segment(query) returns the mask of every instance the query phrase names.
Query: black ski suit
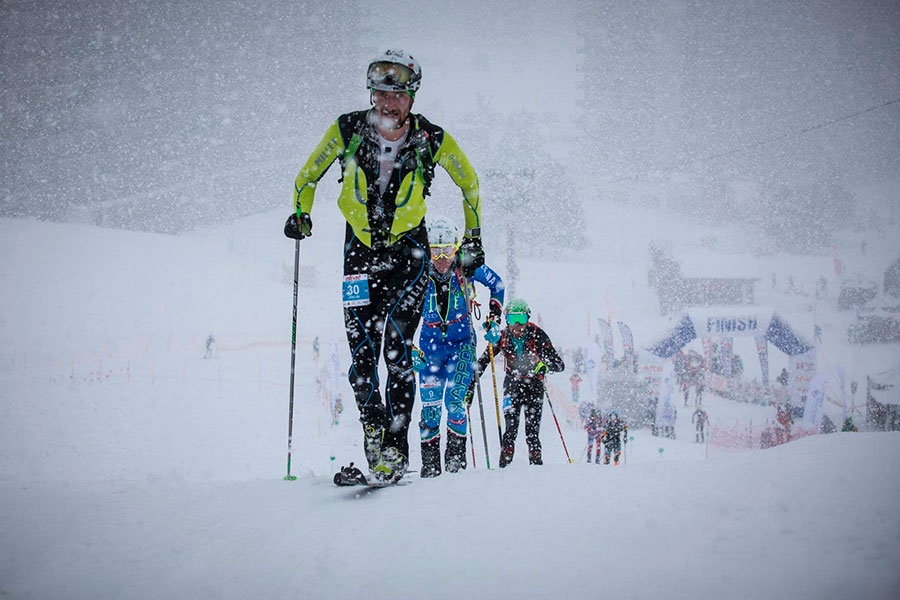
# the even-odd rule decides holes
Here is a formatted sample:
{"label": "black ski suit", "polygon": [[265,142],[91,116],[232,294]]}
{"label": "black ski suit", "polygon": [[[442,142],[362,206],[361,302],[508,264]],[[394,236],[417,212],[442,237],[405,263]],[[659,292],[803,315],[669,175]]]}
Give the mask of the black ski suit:
{"label": "black ski suit", "polygon": [[[443,167],[462,191],[467,239],[480,237],[480,200],[477,177],[456,142],[443,129],[412,113],[406,138],[392,145],[393,167],[389,180],[379,183],[387,150],[374,125],[372,110],[342,114],[329,129],[300,172],[295,183],[295,209],[298,215],[311,212],[316,184],[335,160],[341,161],[342,186],[338,204],[347,221],[344,249],[344,321],[353,363],[348,375],[363,423],[366,457],[371,470],[380,459],[382,449],[395,449],[406,464],[409,454],[408,433],[416,388],[410,353],[426,290],[429,255],[425,218],[425,199],[437,164]],[[382,350],[388,373],[383,395],[379,389],[378,361]]]}
{"label": "black ski suit", "polygon": [[[493,346],[494,356],[504,356],[505,374],[503,383],[504,405],[509,399],[509,406],[504,406],[505,429],[502,439],[500,466],[504,467],[513,461],[521,409],[525,408],[525,436],[529,451],[529,464],[542,464],[542,447],[539,437],[545,388],[542,376],[534,374],[536,366],[542,362],[546,365],[548,373],[561,372],[565,367],[563,360],[544,331],[533,323],[529,322],[524,325],[524,335],[519,338],[514,337],[509,327],[502,330],[499,342]],[[479,373],[484,371],[490,360],[487,349],[478,361]]]}
{"label": "black ski suit", "polygon": [[628,426],[616,416],[611,416],[607,421],[605,431],[602,436],[602,440],[604,445],[604,464],[609,464],[610,456],[613,455],[614,463],[618,465],[621,453],[623,440],[621,436],[624,434],[627,442]]}
{"label": "black ski suit", "polygon": [[705,410],[701,407],[698,406],[692,416],[692,422],[695,423],[696,430],[695,435],[695,441],[698,443],[705,443],[705,427],[709,417]]}

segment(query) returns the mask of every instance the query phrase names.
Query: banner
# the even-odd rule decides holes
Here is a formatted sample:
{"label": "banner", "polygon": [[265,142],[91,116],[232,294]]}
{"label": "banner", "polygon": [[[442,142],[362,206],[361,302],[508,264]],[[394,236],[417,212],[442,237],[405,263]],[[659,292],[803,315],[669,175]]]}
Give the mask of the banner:
{"label": "banner", "polygon": [[624,365],[628,373],[633,373],[635,370],[635,359],[633,339],[632,333],[629,327],[625,323],[618,321],[617,323],[622,339],[624,350]]}
{"label": "banner", "polygon": [[719,359],[721,367],[721,375],[726,378],[732,378],[733,348],[733,338],[729,337],[721,337],[719,340]]}
{"label": "banner", "polygon": [[676,419],[675,395],[676,391],[676,379],[674,370],[674,366],[671,362],[667,362],[663,368],[662,374],[657,391],[658,395],[658,400],[655,425],[662,430],[666,428],[674,428]]}
{"label": "banner", "polygon": [[663,375],[665,361],[657,356],[646,350],[641,350],[641,360],[639,361],[640,369],[640,376],[643,381],[647,382],[648,387],[651,391],[651,394],[655,394],[658,388]]}
{"label": "banner", "polygon": [[768,343],[763,334],[756,334],[754,337],[759,358],[761,370],[761,379],[763,387],[768,387],[769,383],[769,372],[768,349]]}
{"label": "banner", "polygon": [[704,337],[701,341],[702,346],[703,350],[703,354],[705,361],[705,371],[707,376],[711,373],[712,365],[712,337]]}
{"label": "banner", "polygon": [[838,365],[834,368],[838,378],[841,394],[842,418],[846,419],[849,413],[849,409],[846,396],[845,381],[845,367]]}
{"label": "banner", "polygon": [[586,340],[581,349],[583,361],[584,373],[584,378],[589,386],[587,392],[590,396],[591,401],[597,397],[597,383],[600,371],[599,366],[602,361],[601,356],[601,350],[599,344],[599,340],[595,339]]}
{"label": "banner", "polygon": [[612,330],[610,324],[605,320],[599,317],[598,322],[600,329],[600,334],[604,351],[603,361],[606,366],[604,370],[608,371],[612,368],[614,361],[614,351]]}
{"label": "banner", "polygon": [[828,381],[826,370],[818,370],[811,380],[809,385],[804,408],[804,413],[802,423],[803,428],[810,431],[817,430],[822,419],[824,403]]}
{"label": "banner", "polygon": [[813,348],[807,352],[791,356],[789,364],[789,370],[791,374],[789,381],[789,403],[793,406],[802,406],[806,399],[811,381],[816,369],[816,360],[815,349]]}

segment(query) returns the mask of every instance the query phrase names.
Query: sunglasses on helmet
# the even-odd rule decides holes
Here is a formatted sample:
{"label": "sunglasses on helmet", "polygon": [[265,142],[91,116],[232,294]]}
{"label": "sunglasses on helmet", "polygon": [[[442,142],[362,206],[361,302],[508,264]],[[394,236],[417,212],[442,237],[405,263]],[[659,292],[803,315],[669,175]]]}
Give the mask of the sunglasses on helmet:
{"label": "sunglasses on helmet", "polygon": [[510,313],[506,315],[506,321],[508,325],[519,325],[527,323],[530,317],[525,313]]}
{"label": "sunglasses on helmet", "polygon": [[386,62],[376,62],[369,67],[368,74],[368,79],[371,84],[382,86],[406,86],[413,77],[413,71],[404,65],[396,63]]}
{"label": "sunglasses on helmet", "polygon": [[455,255],[457,251],[457,246],[454,244],[445,244],[441,245],[430,245],[430,252],[432,260],[437,260],[443,258],[452,259]]}

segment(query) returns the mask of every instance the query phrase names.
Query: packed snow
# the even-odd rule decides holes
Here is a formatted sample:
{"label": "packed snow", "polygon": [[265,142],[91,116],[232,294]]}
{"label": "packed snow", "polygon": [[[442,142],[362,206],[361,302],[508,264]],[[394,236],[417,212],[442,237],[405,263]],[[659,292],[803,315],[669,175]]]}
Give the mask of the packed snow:
{"label": "packed snow", "polygon": [[[521,446],[513,466],[497,470],[498,443],[490,384],[483,386],[492,471],[485,468],[481,422],[473,405],[475,468],[427,481],[409,473],[410,485],[374,491],[334,487],[330,476],[339,465],[362,460],[360,426],[344,375],[334,376],[332,352],[345,370],[334,244],[340,218],[333,207],[322,206],[319,231],[303,245],[301,262],[315,280],[300,287],[293,466],[297,481],[285,482],[293,244],[280,234],[283,211],[259,215],[221,229],[171,236],[22,220],[1,219],[2,365],[0,588],[6,597],[83,598],[408,597],[590,597],[610,593],[623,597],[890,598],[900,589],[895,567],[900,556],[900,477],[896,468],[900,433],[821,434],[761,452],[696,444],[686,408],[676,423],[676,440],[651,436],[647,429],[633,430],[623,463],[616,467],[584,463],[585,436],[572,406],[566,373],[549,377],[555,412],[574,464],[569,463],[549,410],[541,429],[546,465],[529,467]],[[591,303],[577,264],[524,262],[520,286],[555,343],[565,350],[582,343]],[[611,268],[626,285],[609,279],[620,317],[634,325],[637,344],[649,344],[668,324],[645,305],[651,295],[642,277],[645,257]],[[771,422],[775,409],[706,395],[703,400],[715,426]],[[827,349],[834,360],[852,351],[835,333]],[[799,268],[805,259],[782,256],[781,269]],[[878,346],[877,356],[896,358],[895,347]],[[344,402],[335,425],[333,408],[338,395]],[[214,335],[210,358],[205,358],[208,335]],[[419,466],[413,428],[413,469]],[[829,404],[837,420],[842,408]]]}

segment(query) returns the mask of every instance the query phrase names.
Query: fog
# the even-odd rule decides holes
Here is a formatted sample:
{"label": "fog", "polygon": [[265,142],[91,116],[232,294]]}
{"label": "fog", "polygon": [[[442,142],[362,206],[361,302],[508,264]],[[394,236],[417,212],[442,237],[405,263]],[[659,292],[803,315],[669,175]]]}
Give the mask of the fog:
{"label": "fog", "polygon": [[414,108],[454,134],[483,178],[486,216],[503,226],[510,207],[516,206],[516,231],[527,240],[541,221],[547,248],[580,244],[580,212],[587,202],[685,212],[700,222],[737,222],[764,233],[781,250],[816,253],[829,246],[831,232],[896,222],[900,175],[900,5],[897,1],[841,2],[502,2],[425,6],[416,2],[245,3],[237,2],[10,1],[0,5],[3,49],[2,180],[1,216],[32,216],[55,221],[81,221],[112,227],[175,233],[278,207],[290,208],[293,176],[331,120],[341,113],[369,106],[363,72],[370,57],[388,47],[404,47],[420,60],[425,78]]}

